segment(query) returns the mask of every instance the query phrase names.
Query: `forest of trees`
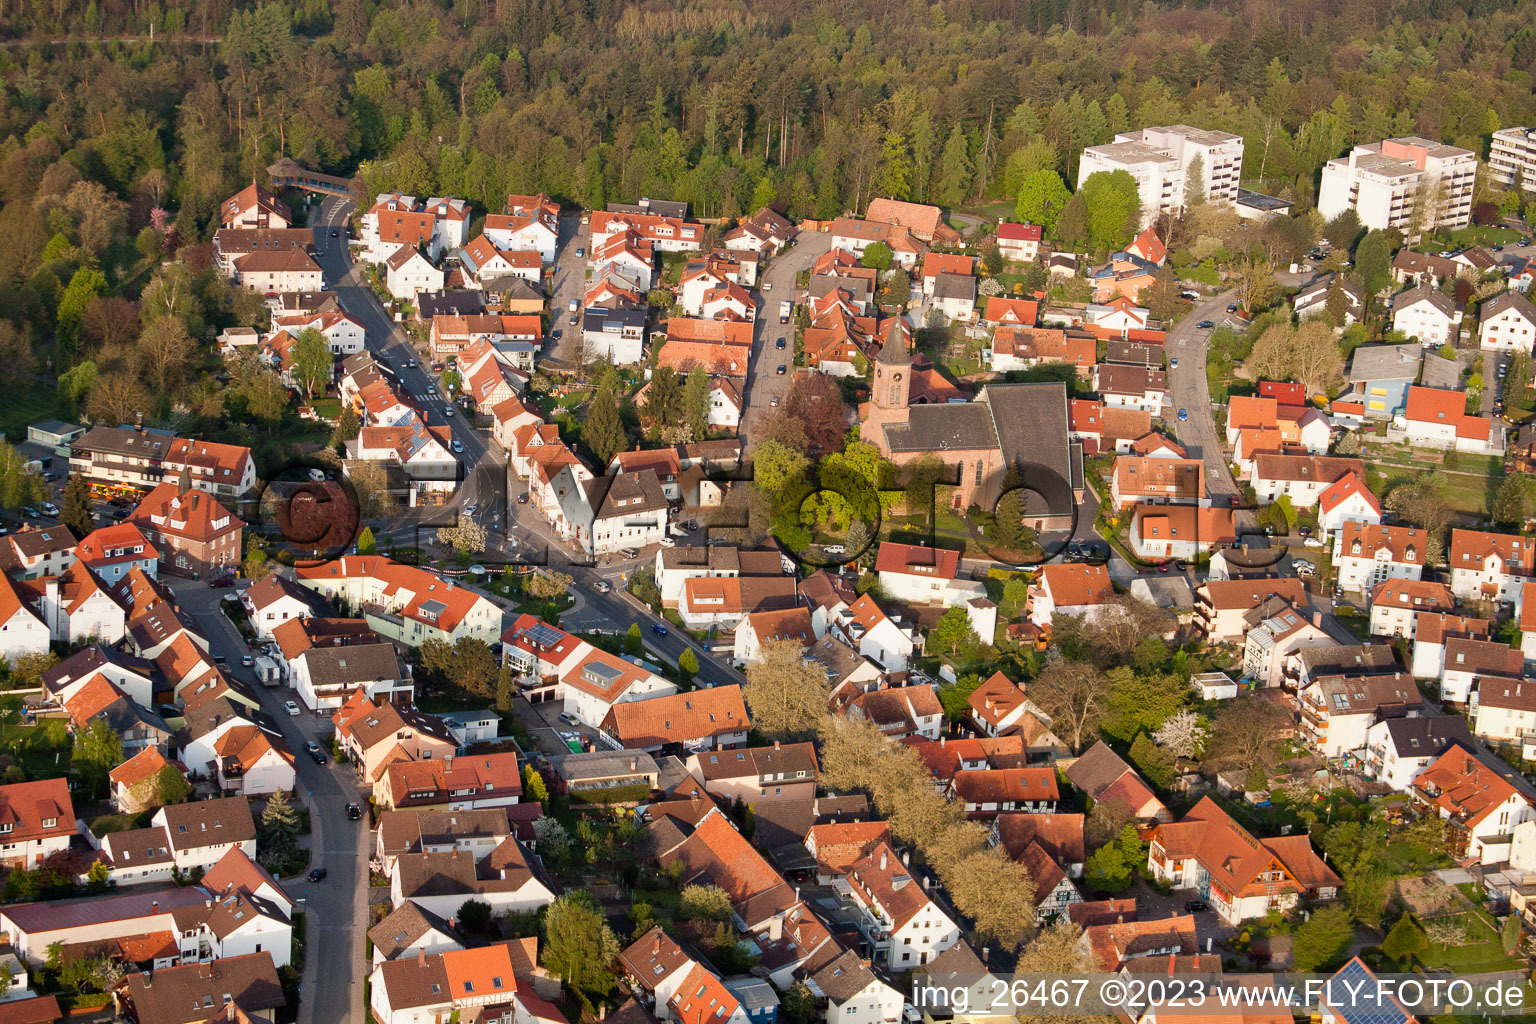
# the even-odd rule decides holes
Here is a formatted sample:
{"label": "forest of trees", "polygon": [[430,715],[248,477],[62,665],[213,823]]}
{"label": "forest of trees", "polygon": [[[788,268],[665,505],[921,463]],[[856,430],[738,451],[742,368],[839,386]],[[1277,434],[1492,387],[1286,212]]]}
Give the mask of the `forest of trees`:
{"label": "forest of trees", "polygon": [[[207,242],[217,204],[283,153],[326,172],[360,173],[367,189],[464,196],[482,209],[499,209],[507,192],[542,192],[589,208],[646,194],[691,200],[700,215],[729,217],[775,201],[794,217],[837,215],[881,194],[964,207],[1024,195],[1048,217],[1063,210],[1079,150],[1126,128],[1179,121],[1243,134],[1249,183],[1309,206],[1319,166],[1355,143],[1410,132],[1483,151],[1493,129],[1536,121],[1536,1],[1446,0],[1207,4],[1105,0],[812,3],[807,0],[465,0],[395,3],[363,1],[17,0],[0,6],[0,72],[7,85],[0,121],[0,227],[10,243],[0,251],[0,318],[3,374],[29,367],[57,376],[87,359],[98,364],[69,385],[108,416],[135,405],[199,407],[172,364],[185,353],[179,332],[162,331],[149,350],[123,356],[161,309],[177,313],[194,345],[206,346],[212,328],[250,313],[208,271]],[[144,299],[136,317],[103,301]],[[112,393],[90,379],[114,375]]]}

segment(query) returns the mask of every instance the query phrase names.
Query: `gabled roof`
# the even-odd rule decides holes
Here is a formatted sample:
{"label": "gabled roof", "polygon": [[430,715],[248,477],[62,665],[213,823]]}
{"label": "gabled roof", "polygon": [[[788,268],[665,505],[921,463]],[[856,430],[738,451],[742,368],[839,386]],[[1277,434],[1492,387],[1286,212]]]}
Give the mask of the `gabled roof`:
{"label": "gabled roof", "polygon": [[1358,497],[1379,516],[1383,514],[1379,501],[1360,476],[1351,471],[1323,491],[1318,500],[1320,510],[1325,513],[1331,512],[1352,497]]}
{"label": "gabled roof", "polygon": [[417,903],[407,900],[372,927],[367,933],[375,948],[386,960],[393,960],[428,932],[438,932],[456,939],[456,935],[449,923],[437,915],[420,907]]}
{"label": "gabled roof", "polygon": [[885,541],[879,545],[876,563],[876,572],[891,572],[933,579],[953,580],[957,575],[960,553],[953,550]]}
{"label": "gabled roof", "polygon": [[233,845],[256,839],[256,831],[248,800],[243,795],[165,806],[156,812],[155,818],[163,821],[173,850],[184,851],[217,845]]}
{"label": "gabled roof", "polygon": [[1081,564],[1052,564],[1044,567],[1037,577],[1038,585],[1047,588],[1056,607],[1065,608],[1104,604],[1113,596],[1113,589],[1107,567]]}
{"label": "gabled roof", "polygon": [[76,835],[76,819],[66,779],[54,778],[0,786],[0,824],[11,825],[6,842],[17,843]]}
{"label": "gabled roof", "polygon": [[1413,785],[1416,793],[1455,820],[1470,828],[1477,826],[1507,800],[1521,794],[1494,769],[1466,747],[1456,745],[1449,748],[1414,779]]}
{"label": "gabled roof", "polygon": [[[1340,879],[1318,858],[1306,836],[1256,839],[1229,816],[1211,797],[1205,797],[1178,823],[1158,825],[1153,832],[1153,842],[1161,846],[1168,858],[1176,860],[1194,859],[1209,876],[1227,900],[1282,891],[1304,892],[1318,886],[1340,886]],[[1285,842],[1289,839],[1300,839],[1300,843]]]}
{"label": "gabled roof", "polygon": [[1007,812],[998,815],[994,822],[1001,846],[1016,860],[1031,845],[1038,845],[1060,865],[1084,864],[1086,857],[1084,834],[1085,814],[1036,814],[1016,812]]}
{"label": "gabled roof", "polygon": [[738,685],[723,686],[616,704],[610,708],[602,723],[602,730],[626,747],[645,748],[747,731],[751,725]]}
{"label": "gabled roof", "polygon": [[694,962],[658,924],[623,950],[619,958],[629,976],[648,991],[654,991],[655,985],[678,970]]}

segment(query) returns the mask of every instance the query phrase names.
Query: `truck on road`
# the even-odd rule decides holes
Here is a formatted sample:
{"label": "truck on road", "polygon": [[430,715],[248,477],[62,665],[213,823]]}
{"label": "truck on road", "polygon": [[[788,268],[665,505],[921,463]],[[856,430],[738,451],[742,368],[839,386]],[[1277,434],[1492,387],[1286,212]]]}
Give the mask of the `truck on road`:
{"label": "truck on road", "polygon": [[779,311],[779,323],[784,324],[789,324],[793,311],[793,302],[788,300],[780,302]]}

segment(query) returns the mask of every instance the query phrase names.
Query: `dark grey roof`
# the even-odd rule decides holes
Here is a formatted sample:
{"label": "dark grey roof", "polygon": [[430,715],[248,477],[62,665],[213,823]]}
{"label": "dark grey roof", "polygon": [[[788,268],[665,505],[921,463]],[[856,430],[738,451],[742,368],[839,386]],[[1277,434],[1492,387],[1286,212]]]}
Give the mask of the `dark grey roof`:
{"label": "dark grey roof", "polygon": [[[1019,469],[1025,485],[1031,489],[1030,511],[1067,512],[1074,504],[1072,489],[1082,482],[1081,449],[1070,442],[1066,385],[1060,381],[1039,383],[991,384],[983,390],[982,399],[989,407],[1004,461]],[[1036,509],[1033,499],[1036,494],[1044,499],[1044,509]]]}
{"label": "dark grey roof", "polygon": [[809,284],[809,294],[811,299],[820,299],[837,290],[847,291],[854,302],[868,302],[872,293],[870,282],[865,278],[860,278],[823,274],[811,277]]}
{"label": "dark grey roof", "polygon": [[166,912],[179,907],[201,904],[209,897],[207,891],[198,886],[158,888],[151,886],[135,886],[124,895],[97,895],[73,900],[38,902],[7,906],[3,912],[5,918],[21,931],[28,932],[76,927],[141,918],[156,912]]}
{"label": "dark grey roof", "polygon": [[1305,647],[1296,652],[1309,678],[1316,678],[1323,674],[1352,675],[1365,675],[1394,672],[1397,668],[1393,648],[1384,644],[1355,644],[1351,645],[1325,645]]}
{"label": "dark grey roof", "polygon": [[638,750],[623,750],[619,751],[596,751],[553,756],[549,758],[550,765],[557,775],[568,782],[629,776],[659,774],[658,764],[649,754]]}
{"label": "dark grey roof", "polygon": [[1091,797],[1095,797],[1132,770],[1130,766],[1101,739],[1073,763],[1064,773],[1073,785],[1087,793]]}
{"label": "dark grey roof", "polygon": [[722,984],[740,1003],[751,1017],[761,1011],[778,1007],[779,1001],[772,986],[768,982],[758,978],[747,977],[722,978]]}
{"label": "dark grey roof", "polygon": [[1466,718],[1459,715],[1437,715],[1425,717],[1393,719],[1386,723],[1387,736],[1399,757],[1436,757],[1451,745],[1460,744],[1470,749],[1476,748]]}
{"label": "dark grey roof", "polygon": [[910,365],[911,358],[902,316],[898,315],[890,318],[886,336],[875,361],[889,365]]}
{"label": "dark grey roof", "polygon": [[938,299],[945,298],[962,299],[974,301],[976,297],[977,283],[974,276],[945,273],[936,274],[933,290],[933,298]]}
{"label": "dark grey roof", "polygon": [[286,1000],[270,952],[261,952],[203,963],[193,963],[155,970],[152,975],[135,973],[126,977],[127,997],[133,1008],[132,1017],[140,1024],[188,1024],[210,1020],[223,1014],[225,996],[252,1018],[271,1018],[269,1011],[285,1006]]}
{"label": "dark grey roof", "polygon": [[1164,364],[1164,351],[1161,345],[1146,344],[1119,340],[1110,340],[1107,344],[1105,362],[1111,363],[1146,366],[1161,369]]}
{"label": "dark grey roof", "polygon": [[1422,301],[1426,301],[1448,318],[1454,316],[1456,305],[1453,300],[1428,283],[1421,283],[1395,297],[1393,310],[1400,311]]}
{"label": "dark grey roof", "polygon": [[172,847],[181,852],[213,845],[232,845],[256,839],[255,823],[246,796],[234,796],[167,806],[161,809],[165,816],[165,825]]}
{"label": "dark grey roof", "polygon": [[369,930],[368,935],[377,951],[387,959],[393,959],[428,931],[437,931],[449,936],[455,936],[452,926],[438,915],[423,909],[414,902],[406,901]]}
{"label": "dark grey roof", "polygon": [[921,451],[940,452],[992,449],[998,446],[990,413],[982,403],[946,403],[911,406],[906,424],[888,424],[885,428],[887,444],[893,452]]}
{"label": "dark grey roof", "polygon": [[439,292],[419,293],[416,300],[419,318],[424,321],[430,321],[435,315],[479,315],[485,312],[483,292],[473,289],[454,289]]}
{"label": "dark grey roof", "polygon": [[1512,289],[1500,293],[1481,305],[1479,316],[1481,320],[1485,321],[1511,308],[1529,322],[1536,326],[1536,306],[1520,291]]}
{"label": "dark grey roof", "polygon": [[584,332],[593,332],[602,333],[607,325],[617,325],[622,328],[644,327],[647,317],[647,310],[640,308],[620,308],[592,307],[585,310],[582,325]]}
{"label": "dark grey roof", "polygon": [[338,647],[314,647],[303,653],[313,685],[320,686],[403,679],[405,672],[393,644],[381,642]]}
{"label": "dark grey roof", "polygon": [[1352,355],[1347,379],[1354,384],[1378,380],[1417,379],[1422,358],[1422,347],[1415,344],[1378,344],[1359,346]]}
{"label": "dark grey roof", "polygon": [[678,219],[687,219],[689,202],[642,198],[640,202],[632,204],[612,202],[606,206],[606,212],[634,214],[638,215],[646,214]]}
{"label": "dark grey roof", "polygon": [[55,687],[86,676],[107,664],[133,672],[145,678],[150,678],[154,668],[151,662],[119,650],[98,644],[94,644],[69,657],[44,673],[42,679],[44,687],[51,690]]}
{"label": "dark grey roof", "polygon": [[624,473],[594,478],[588,485],[589,503],[593,510],[596,518],[631,515],[666,508],[668,503],[654,469],[646,469],[633,473]]}
{"label": "dark grey roof", "polygon": [[811,979],[829,999],[837,1003],[843,1003],[856,996],[877,979],[873,973],[853,951],[849,950],[839,956],[813,975]]}

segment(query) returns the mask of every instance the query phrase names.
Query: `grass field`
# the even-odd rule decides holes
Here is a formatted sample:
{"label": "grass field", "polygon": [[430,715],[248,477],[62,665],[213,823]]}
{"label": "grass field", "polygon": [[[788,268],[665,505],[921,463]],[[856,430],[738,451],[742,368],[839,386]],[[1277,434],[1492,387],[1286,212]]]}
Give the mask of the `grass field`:
{"label": "grass field", "polygon": [[8,394],[5,402],[0,403],[0,427],[11,441],[25,440],[27,424],[49,418],[61,418],[55,391],[49,386],[34,382],[30,386],[14,389]]}

